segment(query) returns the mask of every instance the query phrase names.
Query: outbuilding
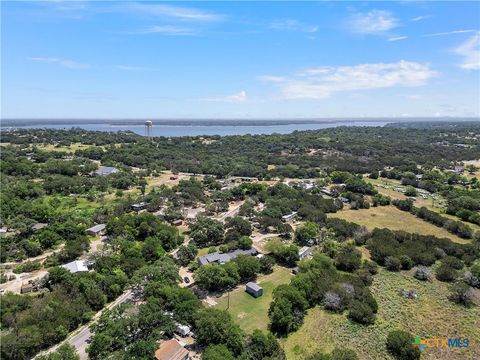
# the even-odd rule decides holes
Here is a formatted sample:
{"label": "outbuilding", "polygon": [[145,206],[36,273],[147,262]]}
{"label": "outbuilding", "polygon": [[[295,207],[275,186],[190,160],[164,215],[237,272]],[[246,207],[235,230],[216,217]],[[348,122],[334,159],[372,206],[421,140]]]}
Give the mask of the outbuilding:
{"label": "outbuilding", "polygon": [[106,224],[98,224],[86,230],[89,235],[94,236],[99,236],[104,235],[106,226]]}
{"label": "outbuilding", "polygon": [[257,283],[250,282],[246,284],[246,292],[255,297],[256,298],[257,298],[263,295],[263,288],[256,284]]}
{"label": "outbuilding", "polygon": [[82,261],[76,260],[61,266],[61,267],[66,269],[67,270],[71,273],[84,272],[88,272],[89,270],[85,261]]}

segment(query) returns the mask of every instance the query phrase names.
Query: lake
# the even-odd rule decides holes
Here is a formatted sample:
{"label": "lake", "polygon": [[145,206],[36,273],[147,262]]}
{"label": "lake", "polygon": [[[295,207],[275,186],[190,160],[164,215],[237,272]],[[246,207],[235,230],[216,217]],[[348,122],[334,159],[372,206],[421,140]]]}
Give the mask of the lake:
{"label": "lake", "polygon": [[[269,125],[268,121],[253,122],[249,125],[247,121],[239,121],[237,125],[234,121],[215,121],[210,124],[206,121],[202,121],[197,124],[193,121],[189,122],[183,122],[177,125],[172,121],[168,123],[161,123],[152,127],[152,132],[153,136],[177,137],[182,136],[219,135],[224,136],[228,135],[263,134],[270,134],[275,133],[284,134],[299,131],[312,130],[342,126],[383,126],[393,121],[365,120],[366,121],[354,120],[350,121],[347,120],[343,121],[291,122],[282,123],[278,121],[272,121]],[[135,123],[129,122],[125,124],[98,121],[90,123],[84,120],[77,123],[73,122],[47,121],[42,123],[41,121],[27,121],[23,125],[21,119],[14,122],[10,120],[2,124],[2,131],[13,127],[18,128],[38,128],[69,129],[73,127],[78,127],[86,130],[97,131],[132,131],[141,135],[145,135],[145,129],[143,122],[139,123]]]}

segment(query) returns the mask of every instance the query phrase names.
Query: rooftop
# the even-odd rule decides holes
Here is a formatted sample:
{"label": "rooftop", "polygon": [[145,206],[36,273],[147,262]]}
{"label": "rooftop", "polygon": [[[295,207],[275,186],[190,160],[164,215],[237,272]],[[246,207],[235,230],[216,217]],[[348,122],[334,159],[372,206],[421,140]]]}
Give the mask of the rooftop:
{"label": "rooftop", "polygon": [[70,272],[72,273],[81,272],[85,272],[89,271],[85,261],[82,261],[76,260],[61,266],[62,267],[66,269]]}
{"label": "rooftop", "polygon": [[102,231],[106,228],[106,224],[100,224],[96,225],[86,230],[88,231],[97,233],[98,232]]}
{"label": "rooftop", "polygon": [[248,282],[246,285],[246,287],[252,289],[252,290],[257,291],[262,290],[262,287],[261,287],[255,283],[253,282]]}
{"label": "rooftop", "polygon": [[114,167],[104,166],[100,166],[98,170],[94,171],[94,175],[101,176],[105,176],[119,172],[118,171],[118,169]]}
{"label": "rooftop", "polygon": [[231,260],[240,255],[246,255],[253,256],[257,254],[257,250],[253,249],[243,250],[238,249],[227,253],[222,253],[216,252],[199,257],[198,259],[201,265],[204,265],[215,262],[221,263],[225,263]]}
{"label": "rooftop", "polygon": [[182,360],[188,355],[188,351],[180,343],[180,342],[175,339],[170,339],[170,340],[162,342],[159,347],[155,353],[155,360]]}

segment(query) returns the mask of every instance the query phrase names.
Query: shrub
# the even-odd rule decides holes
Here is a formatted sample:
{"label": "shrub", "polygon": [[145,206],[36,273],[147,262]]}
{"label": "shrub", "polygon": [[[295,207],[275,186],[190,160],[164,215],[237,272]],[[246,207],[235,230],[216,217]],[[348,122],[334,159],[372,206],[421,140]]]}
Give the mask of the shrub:
{"label": "shrub", "polygon": [[437,268],[436,273],[436,278],[441,281],[448,282],[454,281],[458,276],[458,271],[451,267],[445,264],[442,264]]}
{"label": "shrub", "polygon": [[413,345],[414,341],[414,337],[410,333],[399,330],[389,332],[387,338],[386,347],[389,352],[395,359],[404,360],[413,360],[420,359],[421,352],[419,348]]}
{"label": "shrub", "polygon": [[401,255],[399,259],[401,263],[401,268],[404,270],[409,270],[414,266],[414,262],[413,261],[409,256],[405,255]]}
{"label": "shrub", "polygon": [[428,267],[421,265],[420,266],[419,265],[415,271],[414,276],[414,277],[419,280],[424,281],[430,281],[433,279],[433,275],[431,269]]}
{"label": "shrub", "polygon": [[352,350],[343,348],[344,349],[336,348],[335,348],[331,354],[330,360],[357,360],[358,358],[357,354]]}
{"label": "shrub", "polygon": [[378,273],[378,265],[374,262],[373,261],[365,260],[362,266],[365,270],[367,270],[370,274],[374,275]]}
{"label": "shrub", "polygon": [[475,296],[474,291],[471,287],[466,284],[462,282],[458,282],[452,286],[451,291],[449,298],[453,302],[464,305],[466,307],[471,307],[474,303],[473,301]]}
{"label": "shrub", "polygon": [[362,281],[366,287],[371,285],[373,281],[373,277],[370,272],[369,272],[365,269],[362,268],[362,269],[357,270],[356,273]]}
{"label": "shrub", "polygon": [[252,239],[249,239],[251,238],[247,236],[243,236],[238,240],[238,244],[240,248],[246,250],[251,248],[253,243]]}
{"label": "shrub", "polygon": [[371,307],[367,304],[358,300],[353,300],[350,304],[348,317],[352,320],[359,323],[367,325],[369,324],[373,324],[375,320],[375,316],[373,311]]}
{"label": "shrub", "polygon": [[385,266],[388,270],[396,272],[400,270],[401,268],[401,262],[398,258],[391,256],[390,256],[385,259]]}
{"label": "shrub", "polygon": [[455,257],[451,256],[447,256],[442,259],[441,263],[448,266],[453,268],[457,270],[461,270],[464,266],[463,262]]}
{"label": "shrub", "polygon": [[331,291],[329,291],[325,294],[323,302],[325,309],[333,311],[338,312],[342,311],[344,307],[341,297],[335,292]]}

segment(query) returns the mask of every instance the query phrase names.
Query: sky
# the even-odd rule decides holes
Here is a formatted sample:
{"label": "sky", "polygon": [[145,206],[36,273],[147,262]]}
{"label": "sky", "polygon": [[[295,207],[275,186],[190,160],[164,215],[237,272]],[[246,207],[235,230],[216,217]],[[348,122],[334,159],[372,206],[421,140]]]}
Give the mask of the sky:
{"label": "sky", "polygon": [[398,117],[433,117],[438,116],[467,117],[480,116],[480,2],[443,1],[359,2],[209,2],[61,1],[1,1],[1,118],[145,118],[160,119],[183,118],[257,118]]}

